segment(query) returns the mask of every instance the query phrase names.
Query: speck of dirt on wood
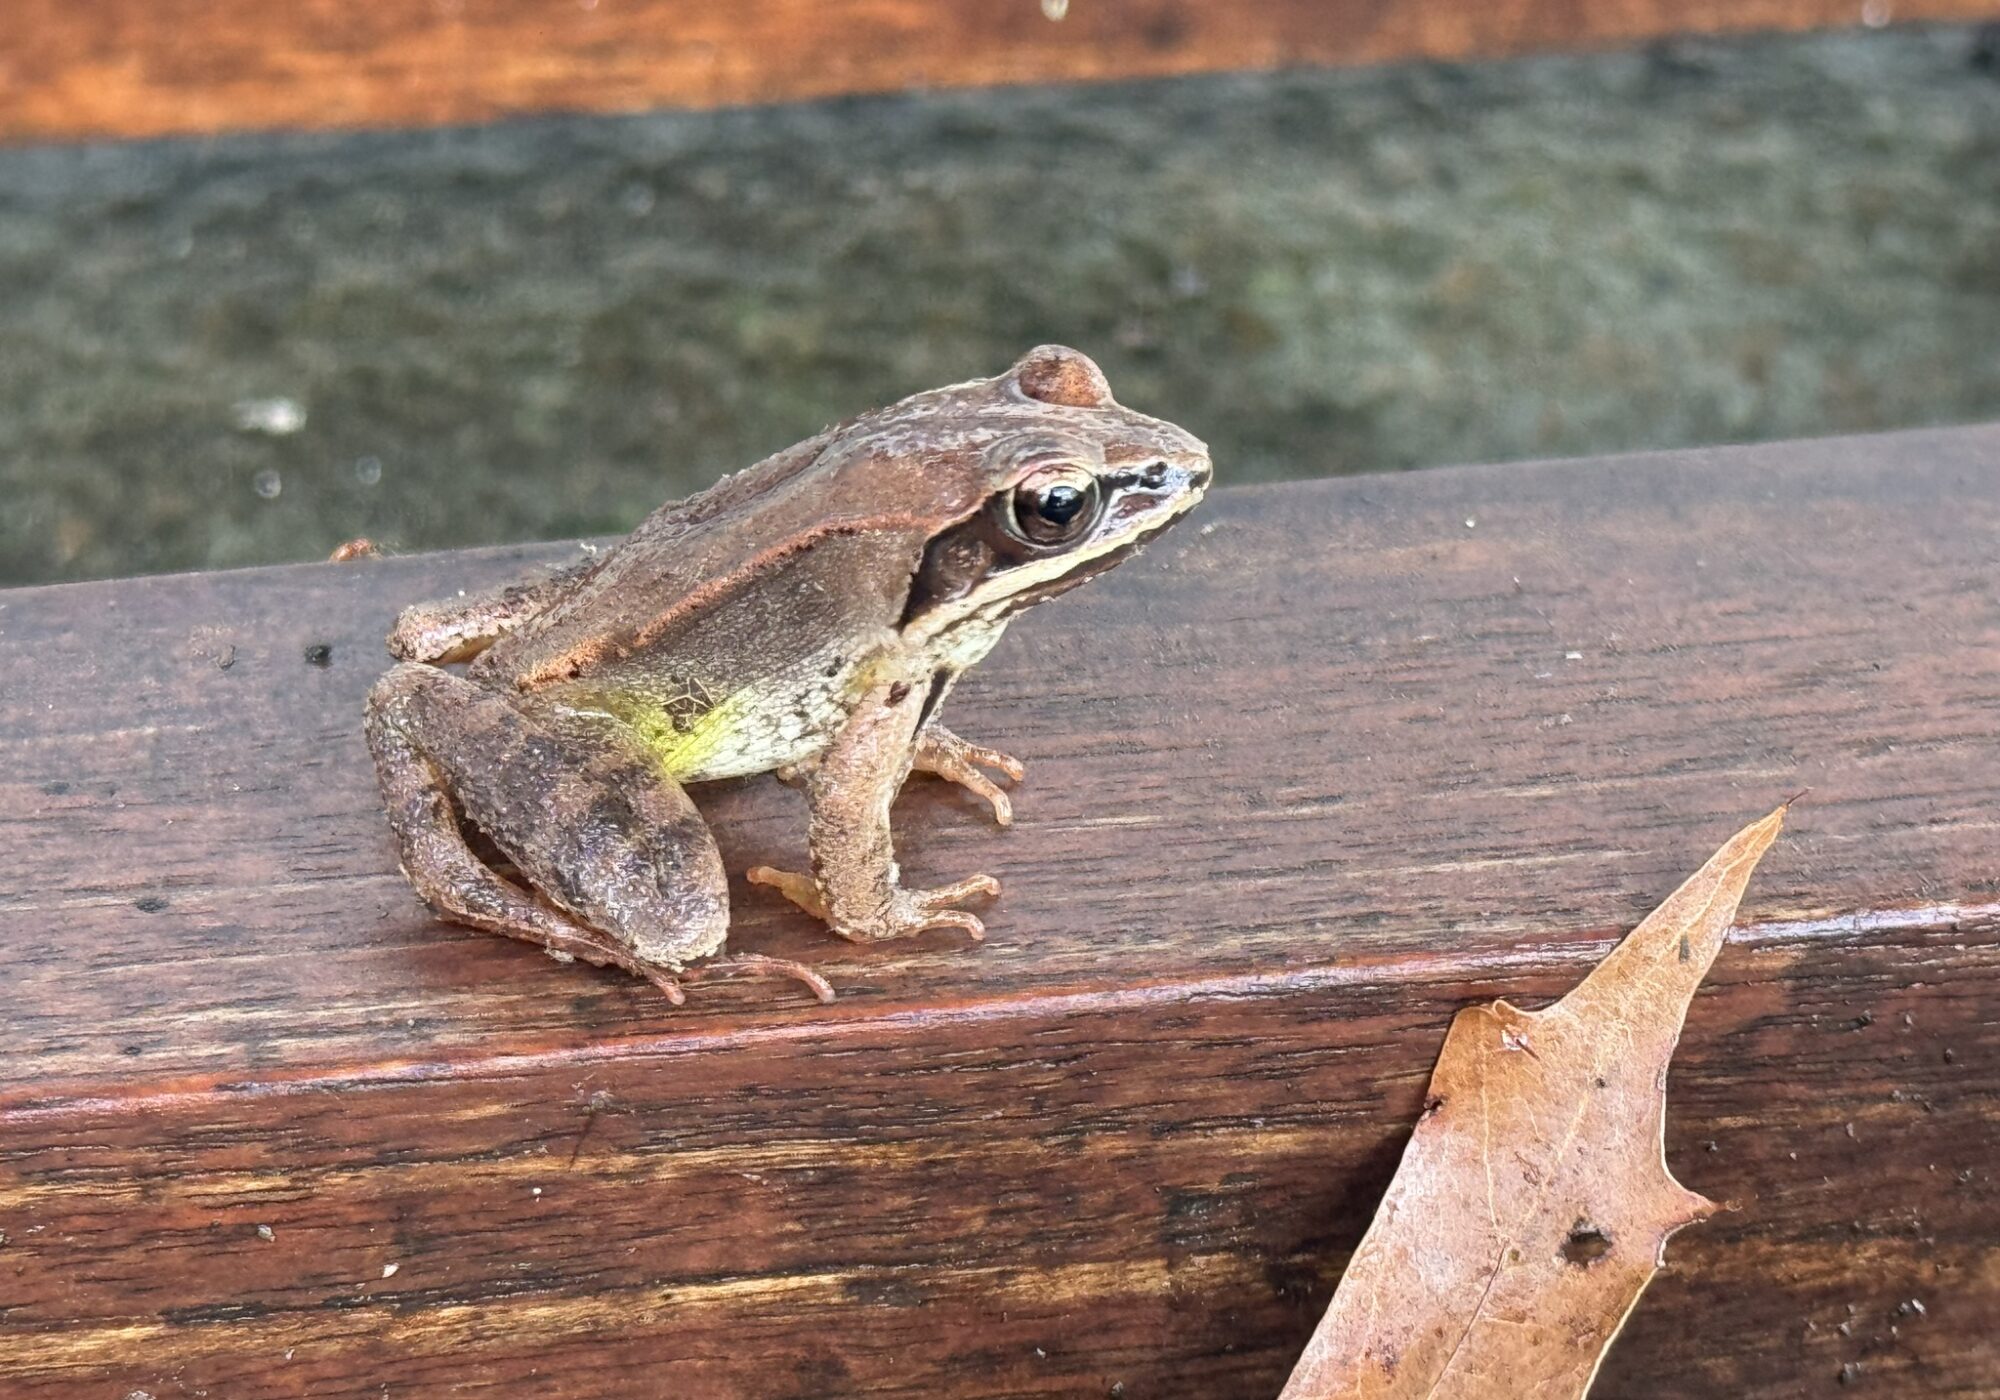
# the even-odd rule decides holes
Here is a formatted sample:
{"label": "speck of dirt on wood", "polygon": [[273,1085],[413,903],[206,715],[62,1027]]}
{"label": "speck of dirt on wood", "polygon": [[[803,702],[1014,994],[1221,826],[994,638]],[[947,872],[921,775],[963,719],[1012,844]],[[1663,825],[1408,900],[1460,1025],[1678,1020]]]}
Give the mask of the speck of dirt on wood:
{"label": "speck of dirt on wood", "polygon": [[158,895],[146,895],[138,898],[133,901],[134,906],[138,911],[146,913],[157,913],[166,910],[169,906],[169,902],[165,897]]}
{"label": "speck of dirt on wood", "polygon": [[1859,1362],[1848,1362],[1843,1364],[1838,1376],[1839,1382],[1843,1385],[1852,1384],[1858,1380],[1862,1369]]}
{"label": "speck of dirt on wood", "polygon": [[236,648],[226,627],[205,625],[196,627],[190,635],[189,653],[194,660],[212,665],[216,669],[226,671],[232,667],[236,658]]}
{"label": "speck of dirt on wood", "polygon": [[255,1227],[255,1232],[258,1238],[265,1242],[272,1242],[275,1238],[275,1231],[268,1224],[260,1224]]}
{"label": "speck of dirt on wood", "polygon": [[308,664],[325,668],[331,664],[332,646],[322,641],[306,645],[303,652],[304,658]]}

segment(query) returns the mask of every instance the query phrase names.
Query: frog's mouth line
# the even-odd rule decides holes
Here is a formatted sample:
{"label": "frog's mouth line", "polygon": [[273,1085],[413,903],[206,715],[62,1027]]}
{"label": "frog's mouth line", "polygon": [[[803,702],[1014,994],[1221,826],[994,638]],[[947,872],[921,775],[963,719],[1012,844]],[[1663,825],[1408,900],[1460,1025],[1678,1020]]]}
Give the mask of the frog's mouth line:
{"label": "frog's mouth line", "polygon": [[1106,572],[1141,552],[1145,545],[1170,522],[1172,517],[1157,526],[1134,535],[1111,549],[1087,559],[1062,575],[1028,587],[1006,598],[997,615],[1006,617],[1039,603],[1056,597]]}

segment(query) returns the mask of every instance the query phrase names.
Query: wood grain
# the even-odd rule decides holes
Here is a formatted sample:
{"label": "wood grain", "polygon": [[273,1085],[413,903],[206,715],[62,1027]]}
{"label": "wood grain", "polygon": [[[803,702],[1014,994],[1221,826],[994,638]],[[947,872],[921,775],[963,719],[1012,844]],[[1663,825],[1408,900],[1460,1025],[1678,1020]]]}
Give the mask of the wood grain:
{"label": "wood grain", "polygon": [[[1450,1015],[1473,998],[1555,996],[1743,820],[1808,786],[1693,1011],[1669,1095],[1669,1160],[1681,1181],[1739,1209],[1678,1239],[1594,1394],[1791,1396],[1834,1388],[1844,1366],[1884,1395],[1992,1395],[2000,1366],[2000,633],[2000,427],[1716,451],[1225,491],[1145,558],[1022,622],[952,701],[955,727],[1029,761],[1015,828],[1000,833],[940,784],[915,785],[898,810],[907,870],[922,882],[991,868],[1008,886],[978,950],[939,934],[899,948],[849,949],[738,880],[735,945],[815,961],[842,991],[830,1009],[768,984],[702,984],[679,1013],[639,985],[428,919],[396,872],[357,723],[394,609],[567,551],[519,549],[0,592],[0,1373],[8,1400],[116,1396],[631,1395],[1275,1396],[1391,1173]],[[803,812],[765,779],[701,791],[731,867],[798,858]]]}
{"label": "wood grain", "polygon": [[[1206,71],[1474,57],[1633,43],[1666,34],[1793,30],[1860,23],[1865,9],[1851,0],[1518,0],[1119,0],[1073,0],[1061,22],[1050,22],[1036,0],[741,0],[727,5],[685,0],[295,0],[282,6],[251,0],[11,0],[0,36],[0,141],[207,133],[250,128],[355,128],[471,122],[539,112],[614,112],[784,101],[911,89],[1160,76]],[[1995,0],[1904,0],[1882,11],[1899,20],[1976,20],[2000,14]]]}

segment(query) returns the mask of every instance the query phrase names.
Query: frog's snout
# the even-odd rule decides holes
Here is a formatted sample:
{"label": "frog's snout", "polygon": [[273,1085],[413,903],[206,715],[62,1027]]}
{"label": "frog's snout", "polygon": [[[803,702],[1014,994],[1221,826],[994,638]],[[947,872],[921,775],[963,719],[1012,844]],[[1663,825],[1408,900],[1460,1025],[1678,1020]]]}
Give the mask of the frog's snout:
{"label": "frog's snout", "polygon": [[1167,497],[1197,498],[1208,488],[1212,475],[1212,464],[1207,452],[1200,450],[1190,450],[1171,455],[1154,464],[1146,473],[1145,484]]}

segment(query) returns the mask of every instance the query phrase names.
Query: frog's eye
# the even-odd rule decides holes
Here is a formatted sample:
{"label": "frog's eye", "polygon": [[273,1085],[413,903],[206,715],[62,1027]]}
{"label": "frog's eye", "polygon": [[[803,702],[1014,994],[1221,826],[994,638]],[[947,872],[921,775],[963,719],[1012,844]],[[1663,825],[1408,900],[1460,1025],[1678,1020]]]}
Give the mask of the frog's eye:
{"label": "frog's eye", "polygon": [[1080,537],[1094,524],[1099,510],[1100,494],[1095,476],[1074,467],[1053,467],[1034,472],[1013,489],[1007,522],[1015,535],[1030,543],[1045,546],[1062,544]]}

